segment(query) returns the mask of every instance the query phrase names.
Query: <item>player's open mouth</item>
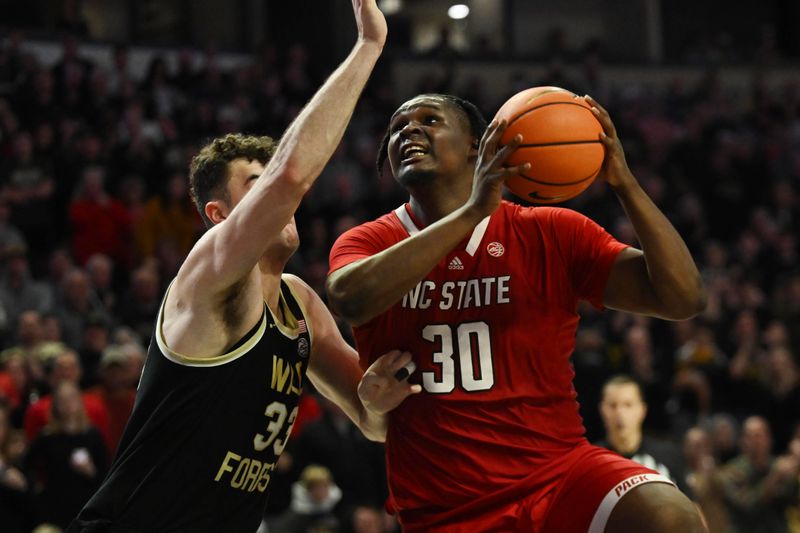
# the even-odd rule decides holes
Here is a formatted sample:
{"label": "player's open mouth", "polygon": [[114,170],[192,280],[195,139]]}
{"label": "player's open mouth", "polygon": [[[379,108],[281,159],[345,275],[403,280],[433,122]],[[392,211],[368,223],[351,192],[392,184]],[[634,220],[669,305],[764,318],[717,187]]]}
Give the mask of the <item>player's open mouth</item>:
{"label": "player's open mouth", "polygon": [[414,162],[425,156],[428,152],[427,147],[417,143],[408,143],[400,149],[401,164],[406,164]]}

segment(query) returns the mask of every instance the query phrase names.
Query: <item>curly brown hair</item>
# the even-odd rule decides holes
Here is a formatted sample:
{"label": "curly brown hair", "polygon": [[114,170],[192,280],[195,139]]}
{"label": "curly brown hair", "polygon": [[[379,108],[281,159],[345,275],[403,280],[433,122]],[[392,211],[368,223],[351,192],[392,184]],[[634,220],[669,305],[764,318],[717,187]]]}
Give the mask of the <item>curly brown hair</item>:
{"label": "curly brown hair", "polygon": [[228,163],[236,159],[243,158],[249,161],[257,160],[265,166],[274,153],[277,143],[273,138],[266,136],[251,136],[236,133],[215,139],[200,150],[198,154],[194,156],[191,162],[189,176],[191,196],[205,224],[209,228],[215,224],[205,215],[205,206],[208,201],[219,199],[230,202],[227,186],[227,181],[230,176]]}

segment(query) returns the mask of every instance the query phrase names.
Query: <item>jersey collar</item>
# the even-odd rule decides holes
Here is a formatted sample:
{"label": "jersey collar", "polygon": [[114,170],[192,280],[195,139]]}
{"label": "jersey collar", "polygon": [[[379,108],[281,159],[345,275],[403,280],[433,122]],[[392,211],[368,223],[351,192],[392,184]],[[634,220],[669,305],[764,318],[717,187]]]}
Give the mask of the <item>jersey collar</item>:
{"label": "jersey collar", "polygon": [[[412,236],[420,231],[421,226],[414,218],[408,203],[404,203],[393,211],[410,236]],[[471,256],[474,256],[481,242],[488,227],[490,216],[487,216],[479,223],[475,227],[465,248],[466,252]]]}

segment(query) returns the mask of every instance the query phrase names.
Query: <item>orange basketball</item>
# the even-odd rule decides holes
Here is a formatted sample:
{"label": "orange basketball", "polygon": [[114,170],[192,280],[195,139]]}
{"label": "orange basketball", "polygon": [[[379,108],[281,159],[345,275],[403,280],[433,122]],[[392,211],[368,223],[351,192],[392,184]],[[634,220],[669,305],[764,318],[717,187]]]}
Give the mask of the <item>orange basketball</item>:
{"label": "orange basketball", "polygon": [[604,160],[604,146],[600,141],[601,125],[586,102],[571,92],[557,87],[534,87],[518,93],[505,102],[496,114],[495,119],[506,119],[508,124],[500,143],[505,146],[517,133],[523,136],[523,142],[506,161],[506,165],[517,165],[529,162],[532,167],[523,174],[511,177],[506,182],[507,187],[516,195],[528,201],[547,204],[566,201],[576,196],[588,187],[596,177]]}

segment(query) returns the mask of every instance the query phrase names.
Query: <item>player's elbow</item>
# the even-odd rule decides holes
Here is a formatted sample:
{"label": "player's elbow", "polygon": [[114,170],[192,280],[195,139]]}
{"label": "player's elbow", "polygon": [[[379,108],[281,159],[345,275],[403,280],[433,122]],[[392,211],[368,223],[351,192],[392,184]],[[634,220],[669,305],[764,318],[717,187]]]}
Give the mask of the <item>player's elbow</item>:
{"label": "player's elbow", "polygon": [[702,281],[698,277],[693,287],[682,292],[671,307],[670,312],[670,319],[675,320],[687,320],[692,318],[703,312],[706,308],[708,303],[708,296]]}
{"label": "player's elbow", "polygon": [[276,176],[277,181],[293,189],[302,196],[308,191],[316,178],[316,174],[312,175],[308,170],[304,168],[295,155],[276,155],[270,165],[270,172]]}
{"label": "player's elbow", "polygon": [[363,298],[361,298],[342,276],[338,276],[334,274],[326,280],[326,291],[328,299],[328,304],[332,311],[350,324],[356,326],[365,322],[364,316],[366,309]]}

